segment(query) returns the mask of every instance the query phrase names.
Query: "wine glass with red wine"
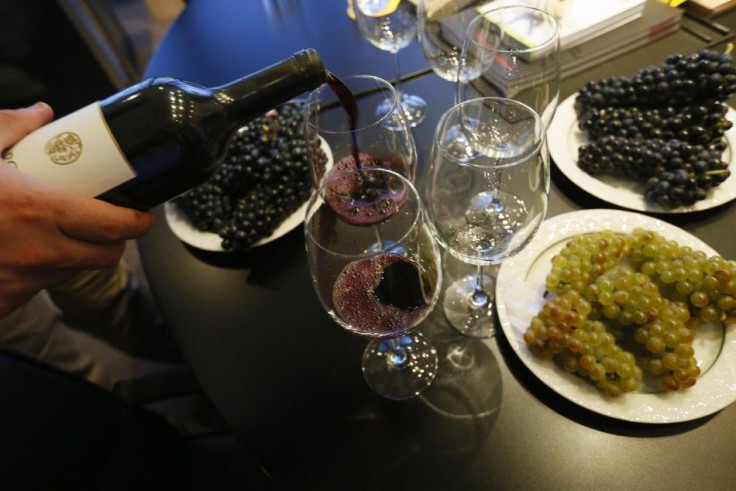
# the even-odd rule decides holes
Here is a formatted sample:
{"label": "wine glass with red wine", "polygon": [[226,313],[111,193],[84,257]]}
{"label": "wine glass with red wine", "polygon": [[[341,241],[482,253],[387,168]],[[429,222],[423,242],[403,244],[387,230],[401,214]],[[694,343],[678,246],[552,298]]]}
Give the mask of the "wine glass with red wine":
{"label": "wine glass with red wine", "polygon": [[430,154],[428,177],[425,190],[428,214],[437,240],[452,257],[474,268],[471,272],[456,279],[446,289],[443,301],[444,312],[450,324],[460,333],[475,338],[487,338],[495,335],[495,322],[493,317],[494,279],[488,269],[522,250],[533,238],[546,214],[549,188],[549,158],[545,135],[545,128],[539,115],[527,105],[510,99],[489,97],[466,101],[450,108],[439,120]]}
{"label": "wine glass with red wine", "polygon": [[[401,72],[398,53],[403,48],[409,45],[417,35],[418,26],[417,17],[417,8],[415,0],[354,0],[354,9],[357,25],[362,35],[373,45],[382,50],[390,52],[393,56],[395,66],[396,88],[400,98],[400,109],[410,127],[418,126],[425,118],[427,113],[427,104],[424,99],[416,95],[403,92],[400,87],[401,79]],[[390,104],[380,104],[374,109],[381,115],[393,110]]]}
{"label": "wine glass with red wine", "polygon": [[[309,202],[305,220],[305,242],[314,287],[322,304],[332,319],[349,332],[369,339],[362,361],[362,371],[367,382],[374,391],[384,397],[395,400],[411,398],[430,386],[436,374],[438,362],[436,350],[415,328],[430,312],[438,299],[442,272],[439,248],[426,221],[423,205],[412,183],[403,176],[393,171],[379,168],[350,169],[327,177]],[[380,250],[375,248],[375,229],[390,245]]]}
{"label": "wine glass with red wine", "polygon": [[410,128],[400,112],[392,110],[384,114],[377,114],[373,110],[378,103],[389,103],[394,110],[399,104],[398,94],[390,83],[378,77],[367,75],[356,75],[338,79],[330,74],[328,82],[310,93],[305,101],[305,133],[314,186],[318,188],[326,173],[336,173],[358,168],[379,167],[393,170],[414,181],[417,158],[415,143]]}

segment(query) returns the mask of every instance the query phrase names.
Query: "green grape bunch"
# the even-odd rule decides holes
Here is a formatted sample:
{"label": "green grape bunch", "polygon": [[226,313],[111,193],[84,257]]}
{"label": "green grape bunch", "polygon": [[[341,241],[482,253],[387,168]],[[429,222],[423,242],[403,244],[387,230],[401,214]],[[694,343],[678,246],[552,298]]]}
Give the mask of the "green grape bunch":
{"label": "green grape bunch", "polygon": [[545,278],[546,293],[544,306],[532,319],[523,337],[531,352],[538,357],[554,360],[559,366],[592,382],[606,395],[614,397],[639,389],[645,373],[656,377],[665,390],[674,391],[694,386],[700,373],[692,342],[703,322],[726,322],[736,319],[736,262],[703,253],[665,238],[656,232],[638,228],[629,233],[616,233],[609,230],[578,236],[568,241],[563,249],[553,257],[550,271]]}

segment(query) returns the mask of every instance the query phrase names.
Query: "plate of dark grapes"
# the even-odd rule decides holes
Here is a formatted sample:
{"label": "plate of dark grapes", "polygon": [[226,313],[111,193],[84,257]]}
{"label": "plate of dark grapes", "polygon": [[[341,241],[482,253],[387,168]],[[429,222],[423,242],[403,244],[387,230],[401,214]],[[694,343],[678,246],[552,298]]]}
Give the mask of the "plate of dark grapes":
{"label": "plate of dark grapes", "polygon": [[726,105],[726,101],[736,90],[736,69],[730,55],[711,50],[704,50],[688,55],[671,55],[662,64],[642,69],[631,76],[611,77],[589,82],[560,104],[548,130],[550,155],[563,174],[585,191],[610,203],[632,210],[656,213],[689,213],[719,206],[736,198],[736,178],[732,177],[736,148],[736,111]]}
{"label": "plate of dark grapes", "polygon": [[242,252],[274,241],[302,224],[308,200],[312,190],[312,173],[306,152],[320,152],[325,170],[331,167],[331,150],[324,140],[309,142],[303,137],[301,103],[287,103],[278,109],[256,119],[239,129],[229,144],[223,164],[208,181],[165,204],[165,216],[170,229],[180,240],[197,249],[219,252]]}
{"label": "plate of dark grapes", "polygon": [[501,327],[513,350],[536,377],[560,395],[584,408],[619,420],[652,424],[664,424],[693,420],[713,414],[736,400],[736,261],[725,259],[696,237],[662,220],[632,211],[598,209],[573,212],[546,219],[532,242],[519,254],[502,262],[496,285],[497,309]]}

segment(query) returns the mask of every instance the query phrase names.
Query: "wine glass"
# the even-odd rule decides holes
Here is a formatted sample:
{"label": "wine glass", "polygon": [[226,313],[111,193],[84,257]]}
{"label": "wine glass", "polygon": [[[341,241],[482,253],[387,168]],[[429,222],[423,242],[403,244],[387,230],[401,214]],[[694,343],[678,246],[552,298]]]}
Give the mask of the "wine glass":
{"label": "wine glass", "polygon": [[[377,393],[387,398],[397,400],[411,398],[427,388],[435,377],[438,363],[436,349],[418,332],[413,330],[430,312],[438,299],[442,273],[439,249],[426,222],[423,205],[412,183],[394,171],[377,168],[363,168],[328,176],[309,201],[305,221],[305,242],[314,287],[321,302],[328,313],[341,327],[354,334],[371,339],[363,353],[362,370],[367,383]],[[380,229],[380,235],[391,242],[392,246],[377,251],[374,247],[374,228]]]}
{"label": "wine glass", "polygon": [[532,6],[516,5],[492,5],[469,21],[464,39],[458,76],[456,103],[479,97],[502,97],[521,101],[540,114],[545,126],[549,126],[559,101],[560,81],[560,49],[558,24],[556,18],[547,11]]}
{"label": "wine glass", "polygon": [[519,252],[534,236],[546,213],[549,188],[549,160],[544,126],[539,115],[527,105],[510,99],[490,97],[465,101],[450,108],[441,118],[436,129],[430,156],[426,193],[427,211],[438,241],[454,258],[474,266],[476,270],[455,280],[446,290],[443,302],[444,312],[449,322],[458,332],[476,338],[486,338],[495,335],[495,323],[493,319],[493,277],[487,273],[488,268]]}
{"label": "wine glass", "polygon": [[481,11],[491,5],[487,0],[419,0],[417,4],[418,32],[418,38],[424,56],[433,71],[441,78],[450,82],[457,82],[459,71],[462,49],[468,24]]}
{"label": "wine glass", "polygon": [[[400,87],[401,79],[401,72],[398,53],[401,49],[409,45],[417,34],[416,5],[412,0],[355,0],[354,5],[357,26],[364,37],[372,44],[382,50],[390,52],[393,56],[396,79],[396,89],[400,98],[400,108],[410,127],[415,127],[425,119],[427,112],[427,102],[419,96],[403,92]],[[388,104],[381,104],[376,109],[377,113],[384,114],[392,109]]]}
{"label": "wine glass", "polygon": [[[318,188],[327,171],[334,173],[363,167],[383,167],[399,172],[411,181],[415,178],[417,155],[414,138],[408,125],[401,113],[395,110],[399,104],[398,94],[390,83],[378,77],[367,75],[355,75],[342,78],[322,86],[308,94],[304,107],[305,117],[305,137],[309,143],[307,147],[307,157],[310,163],[314,187]],[[393,109],[384,114],[376,114],[373,110],[378,103],[387,103]],[[325,167],[331,162],[331,169]]]}

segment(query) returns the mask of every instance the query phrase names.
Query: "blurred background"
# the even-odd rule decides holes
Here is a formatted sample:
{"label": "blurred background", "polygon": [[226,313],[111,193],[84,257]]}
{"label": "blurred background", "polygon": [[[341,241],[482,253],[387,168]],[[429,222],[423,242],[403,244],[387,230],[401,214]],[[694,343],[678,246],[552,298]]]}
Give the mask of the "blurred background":
{"label": "blurred background", "polygon": [[115,92],[139,80],[151,55],[171,22],[185,6],[184,0],[1,0],[0,5],[0,107],[18,107],[42,100],[53,106],[58,117]]}
{"label": "blurred background", "polygon": [[[184,0],[1,0],[0,5],[0,108],[16,108],[43,101],[51,105],[57,118],[110,95],[140,80],[150,57],[170,24],[185,6]],[[70,330],[75,342],[101,359],[115,380],[144,376],[166,368],[166,364],[131,357],[84,333]],[[147,289],[144,271],[141,267],[135,242],[129,242],[125,258]],[[180,401],[175,407],[160,408],[162,412],[184,419],[191,406],[201,406],[201,401]]]}

